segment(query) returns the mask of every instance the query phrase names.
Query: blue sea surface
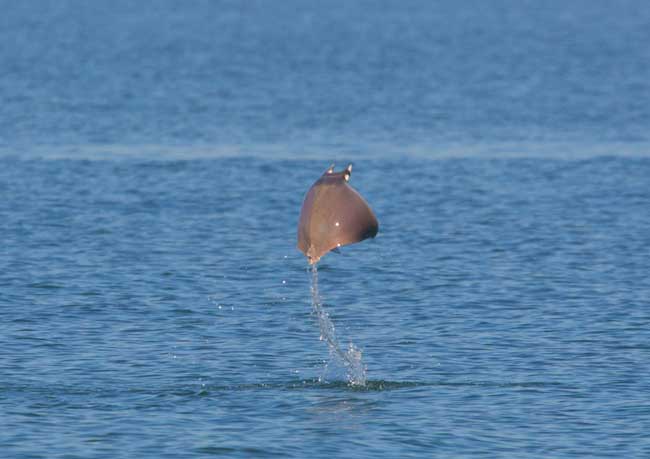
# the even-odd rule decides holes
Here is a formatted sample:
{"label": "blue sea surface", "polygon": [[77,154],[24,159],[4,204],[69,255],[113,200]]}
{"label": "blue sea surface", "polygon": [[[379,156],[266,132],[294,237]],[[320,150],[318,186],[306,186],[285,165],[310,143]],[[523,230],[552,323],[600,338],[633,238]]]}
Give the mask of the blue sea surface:
{"label": "blue sea surface", "polygon": [[[0,2],[0,286],[0,458],[198,458],[202,457],[377,458],[650,458],[650,6],[644,1],[349,2],[251,1]],[[326,255],[318,265],[318,299],[305,257],[295,248],[297,219],[305,192],[333,161],[339,169],[354,162],[351,184],[367,199],[381,223],[377,237]],[[366,384],[353,381],[321,336],[319,303],[334,324],[341,348],[360,348]]]}

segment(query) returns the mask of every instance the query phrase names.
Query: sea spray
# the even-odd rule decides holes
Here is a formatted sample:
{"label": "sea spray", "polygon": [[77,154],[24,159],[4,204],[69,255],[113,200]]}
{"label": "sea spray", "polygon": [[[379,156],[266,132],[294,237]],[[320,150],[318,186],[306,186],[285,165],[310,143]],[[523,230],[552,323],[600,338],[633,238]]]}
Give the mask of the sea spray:
{"label": "sea spray", "polygon": [[366,368],[363,363],[362,358],[362,351],[350,343],[347,351],[342,350],[337,337],[334,325],[322,304],[318,286],[318,273],[316,264],[313,264],[311,269],[312,275],[311,282],[312,304],[314,312],[318,319],[320,331],[320,339],[327,343],[331,356],[340,364],[345,368],[348,380],[351,385],[355,385],[364,386],[366,382]]}

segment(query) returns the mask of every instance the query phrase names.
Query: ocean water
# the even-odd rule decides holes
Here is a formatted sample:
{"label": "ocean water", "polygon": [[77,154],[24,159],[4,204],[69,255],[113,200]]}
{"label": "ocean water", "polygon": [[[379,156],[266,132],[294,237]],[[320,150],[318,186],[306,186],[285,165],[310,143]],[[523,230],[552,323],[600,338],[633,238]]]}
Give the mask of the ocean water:
{"label": "ocean water", "polygon": [[[496,2],[208,2],[28,2],[0,2],[0,335],[0,458],[399,457],[580,458],[584,457],[643,458],[650,456],[650,51],[650,9],[644,1]],[[366,197],[381,222],[378,237],[324,256],[314,273],[295,246],[298,214],[306,190],[333,161],[340,168],[354,162],[351,184]]]}

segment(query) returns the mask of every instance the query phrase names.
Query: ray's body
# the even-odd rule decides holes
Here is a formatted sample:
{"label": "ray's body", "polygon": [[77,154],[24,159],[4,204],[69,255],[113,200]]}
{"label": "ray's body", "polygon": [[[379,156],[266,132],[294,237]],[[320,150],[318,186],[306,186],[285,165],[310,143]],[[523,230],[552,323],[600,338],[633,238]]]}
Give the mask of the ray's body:
{"label": "ray's body", "polygon": [[362,241],[367,238],[375,237],[378,231],[378,220],[364,198],[349,184],[352,166],[350,165],[344,170],[335,174],[332,166],[314,183],[307,193],[301,210],[298,227],[298,247],[305,255],[311,265],[318,262],[323,255],[332,250],[342,246]]}

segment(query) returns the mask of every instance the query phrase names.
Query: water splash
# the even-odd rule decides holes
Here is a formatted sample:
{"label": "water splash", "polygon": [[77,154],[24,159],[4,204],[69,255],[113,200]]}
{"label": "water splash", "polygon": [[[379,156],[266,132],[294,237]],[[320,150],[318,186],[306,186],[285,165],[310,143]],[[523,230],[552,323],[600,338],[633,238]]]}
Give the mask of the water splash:
{"label": "water splash", "polygon": [[318,287],[318,271],[315,263],[311,268],[312,275],[311,282],[312,304],[314,312],[318,319],[320,331],[320,339],[327,343],[331,356],[345,369],[347,378],[350,384],[356,386],[365,386],[366,382],[366,368],[362,360],[362,351],[355,346],[351,341],[348,348],[345,352],[339,344],[334,325],[327,312],[323,307]]}

